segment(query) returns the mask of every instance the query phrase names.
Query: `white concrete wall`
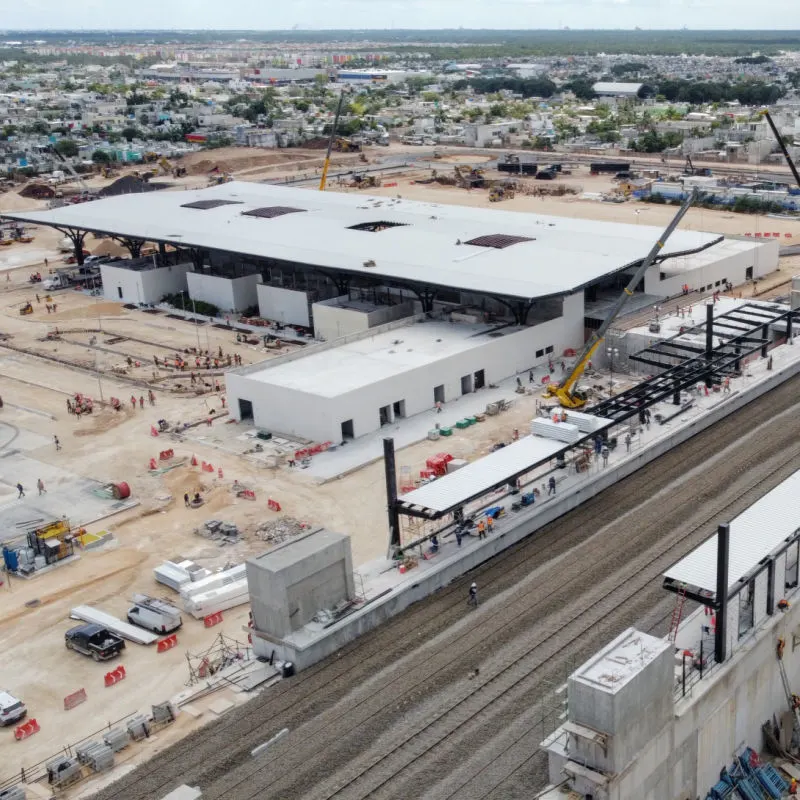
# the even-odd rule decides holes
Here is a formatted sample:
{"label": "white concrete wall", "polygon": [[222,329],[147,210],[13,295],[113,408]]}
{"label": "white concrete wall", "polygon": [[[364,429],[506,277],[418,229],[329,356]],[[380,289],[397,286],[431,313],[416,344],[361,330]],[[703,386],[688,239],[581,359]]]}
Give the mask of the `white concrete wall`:
{"label": "white concrete wall", "polygon": [[194,272],[187,275],[188,282],[189,298],[213,304],[223,311],[241,311],[247,308],[258,304],[257,286],[261,280],[261,276],[257,274],[233,278],[228,278]]}
{"label": "white concrete wall", "polygon": [[716,283],[727,278],[735,287],[746,281],[746,269],[753,266],[753,277],[759,278],[777,269],[778,264],[779,242],[775,240],[763,242],[749,250],[721,258],[694,270],[681,271],[662,280],[659,274],[663,271],[669,275],[671,269],[670,260],[649,269],[645,276],[644,289],[645,293],[663,297],[669,297],[681,294],[683,285],[688,284],[690,291],[705,290],[708,286],[719,288]]}
{"label": "white concrete wall", "polygon": [[142,272],[114,266],[113,264],[101,264],[101,277],[104,296],[107,300],[135,304],[153,301],[144,300],[144,292],[142,282]]}
{"label": "white concrete wall", "polygon": [[187,290],[187,273],[192,270],[192,265],[188,263],[172,266],[137,270],[125,268],[112,263],[100,265],[104,296],[109,300],[127,303],[158,304],[165,295]]}
{"label": "white concrete wall", "polygon": [[[259,427],[317,441],[341,441],[341,423],[352,419],[355,438],[380,429],[379,408],[404,400],[406,417],[432,409],[434,405],[434,387],[444,385],[445,403],[461,396],[461,377],[484,369],[486,383],[497,382],[519,373],[523,373],[534,364],[536,351],[553,345],[553,357],[558,357],[566,347],[578,347],[583,341],[583,317],[579,320],[559,318],[500,337],[489,339],[469,350],[384,379],[367,387],[333,397],[311,395],[268,383],[268,371],[259,380],[230,372],[225,378],[231,414],[238,418],[238,397],[253,401],[255,422]],[[574,312],[579,300],[572,299],[569,308]],[[402,339],[402,328],[398,328],[398,337]]]}
{"label": "white concrete wall", "polygon": [[[312,309],[315,337],[330,341],[359,332],[368,330],[370,326],[369,316],[366,312],[354,309],[342,307],[325,302],[313,304]],[[346,296],[341,300],[346,301]]]}
{"label": "white concrete wall", "polygon": [[259,315],[264,318],[286,324],[310,327],[308,296],[306,292],[282,288],[264,284],[258,284],[257,289]]}

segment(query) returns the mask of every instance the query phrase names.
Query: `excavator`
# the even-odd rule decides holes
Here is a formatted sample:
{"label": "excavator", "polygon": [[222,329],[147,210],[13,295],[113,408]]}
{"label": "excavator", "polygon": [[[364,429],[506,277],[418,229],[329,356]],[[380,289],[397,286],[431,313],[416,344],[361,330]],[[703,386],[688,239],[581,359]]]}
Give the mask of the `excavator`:
{"label": "excavator", "polygon": [[161,156],[158,161],[158,164],[163,171],[164,175],[171,175],[175,178],[183,177],[187,174],[186,167],[175,167],[165,156]]}
{"label": "excavator", "polygon": [[559,383],[548,384],[545,397],[556,397],[562,408],[577,409],[584,407],[588,399],[586,393],[577,387],[579,381],[592,357],[604,339],[606,333],[622,309],[634,292],[666,243],[683,218],[698,198],[698,191],[694,190],[688,197],[643,261],[619,297],[615,302],[598,330],[593,331],[576,360],[571,372]]}

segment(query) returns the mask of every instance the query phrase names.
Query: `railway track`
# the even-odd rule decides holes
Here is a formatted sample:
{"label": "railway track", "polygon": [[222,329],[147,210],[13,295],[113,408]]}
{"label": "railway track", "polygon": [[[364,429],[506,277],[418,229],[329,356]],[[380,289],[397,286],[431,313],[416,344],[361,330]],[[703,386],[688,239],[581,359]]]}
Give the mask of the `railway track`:
{"label": "railway track", "polygon": [[[490,742],[505,720],[489,711],[530,699],[568,648],[579,657],[599,634],[607,635],[612,617],[616,624],[637,620],[620,612],[627,606],[643,610],[664,597],[651,578],[705,535],[710,520],[763,489],[781,469],[791,470],[800,453],[789,445],[778,448],[785,460],[767,475],[760,471],[748,487],[734,480],[744,467],[763,464],[775,442],[797,441],[800,427],[774,417],[794,407],[800,379],[793,379],[567,515],[546,530],[510,549],[475,571],[484,596],[488,592],[502,604],[487,614],[487,605],[465,621],[465,580],[458,581],[327,660],[171,748],[145,766],[100,793],[100,798],[158,798],[183,781],[204,788],[204,798],[249,798],[266,792],[275,797],[386,797],[423,796],[440,753],[450,754],[444,775],[458,766],[457,745],[474,727],[482,730],[480,741]],[[663,541],[663,530],[675,530],[686,513],[663,492],[687,473],[686,464],[700,464],[716,451],[728,470],[728,480],[717,490],[714,481],[683,480],[691,508],[713,501],[713,507],[669,541]],[[613,585],[604,585],[602,572],[625,560],[625,553],[651,553],[649,571],[635,567],[626,580],[615,574]],[[292,733],[264,756],[252,761],[249,751],[285,726]],[[620,538],[619,531],[649,507],[655,523]],[[610,541],[614,529],[616,546],[605,545],[606,559],[600,559],[591,540],[604,530]],[[737,444],[743,429],[751,430],[764,425],[756,447]],[[466,683],[471,666],[480,665],[481,675]],[[604,588],[588,602],[587,586]],[[739,485],[737,499],[729,499],[732,485]],[[586,605],[570,607],[570,595]],[[499,652],[506,661],[495,664]]]}

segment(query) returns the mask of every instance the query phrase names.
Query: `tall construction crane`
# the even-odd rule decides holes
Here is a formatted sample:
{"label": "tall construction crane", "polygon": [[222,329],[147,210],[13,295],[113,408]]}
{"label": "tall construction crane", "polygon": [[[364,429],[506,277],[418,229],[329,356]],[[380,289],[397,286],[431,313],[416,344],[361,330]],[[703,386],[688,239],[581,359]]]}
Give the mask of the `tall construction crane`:
{"label": "tall construction crane", "polygon": [[776,126],[768,110],[765,109],[759,113],[766,119],[792,173],[799,188],[800,186],[800,175]]}
{"label": "tall construction crane", "polygon": [[332,148],[335,140],[336,132],[344,98],[344,90],[340,94],[333,124],[329,140],[320,183],[319,190],[324,191],[326,187],[327,175],[329,167]]}
{"label": "tall construction crane", "polygon": [[603,340],[606,333],[653,263],[671,235],[697,199],[698,193],[695,188],[688,197],[643,261],[611,309],[599,328],[593,332],[584,346],[571,371],[560,383],[547,384],[547,395],[556,397],[561,405],[566,408],[575,409],[583,407],[587,401],[586,394],[577,388],[577,384],[593,355]]}

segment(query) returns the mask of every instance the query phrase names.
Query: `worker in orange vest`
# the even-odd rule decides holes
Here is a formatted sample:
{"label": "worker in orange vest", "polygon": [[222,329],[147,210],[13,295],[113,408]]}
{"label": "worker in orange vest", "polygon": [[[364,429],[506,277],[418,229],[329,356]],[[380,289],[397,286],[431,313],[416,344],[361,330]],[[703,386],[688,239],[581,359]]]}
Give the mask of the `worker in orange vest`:
{"label": "worker in orange vest", "polygon": [[485,530],[485,524],[483,520],[480,520],[477,525],[478,535],[479,540],[484,539],[486,535]]}
{"label": "worker in orange vest", "polygon": [[487,521],[488,533],[491,533],[493,529],[494,521],[494,517],[490,515],[490,516],[487,517]]}

